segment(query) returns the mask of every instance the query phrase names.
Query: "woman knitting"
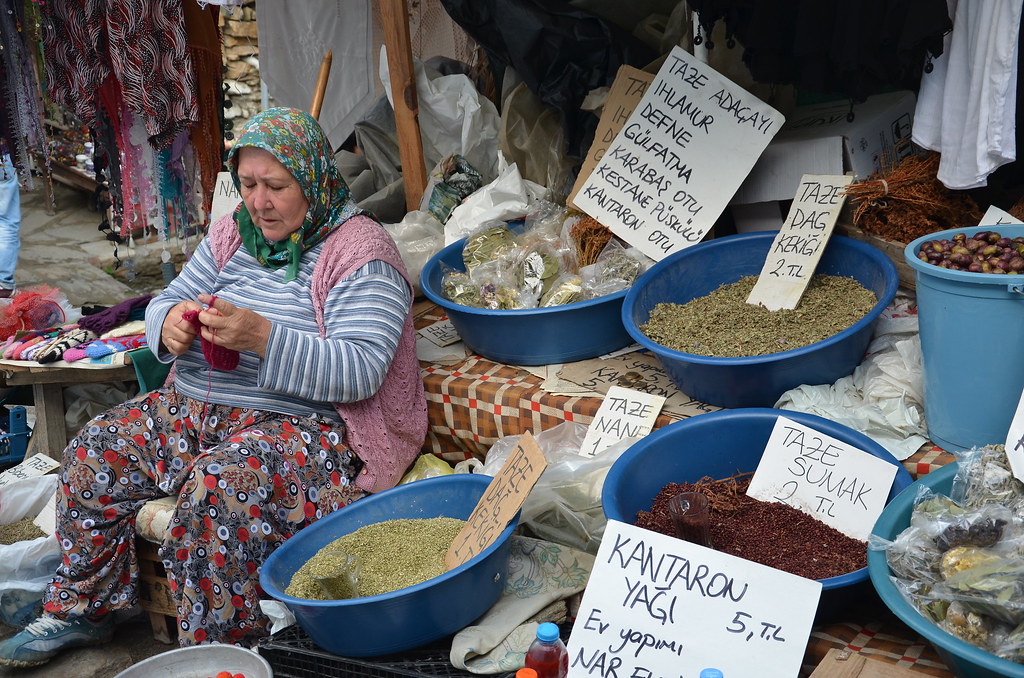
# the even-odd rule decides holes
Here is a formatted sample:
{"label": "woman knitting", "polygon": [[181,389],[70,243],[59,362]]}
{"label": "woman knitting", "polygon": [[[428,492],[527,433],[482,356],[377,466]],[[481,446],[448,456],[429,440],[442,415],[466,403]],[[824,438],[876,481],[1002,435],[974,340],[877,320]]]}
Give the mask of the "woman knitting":
{"label": "woman knitting", "polygon": [[259,568],[271,552],[296,531],[364,495],[394,486],[418,453],[427,429],[426,408],[411,322],[412,285],[388,233],[351,201],[323,131],[311,116],[298,110],[277,107],[254,116],[229,154],[229,167],[243,201],[235,213],[217,221],[179,276],[146,307],[147,341],[162,362],[176,360],[174,384],[140,396],[95,418],[67,445],[61,470],[57,532],[64,560],[44,596],[44,615],[0,645],[0,665],[41,665],[65,648],[108,641],[113,633],[112,612],[138,603],[135,515],[144,502],[162,496],[176,496],[176,508],[160,551],[177,604],[179,644],[222,642],[252,646],[269,631],[260,606]]}

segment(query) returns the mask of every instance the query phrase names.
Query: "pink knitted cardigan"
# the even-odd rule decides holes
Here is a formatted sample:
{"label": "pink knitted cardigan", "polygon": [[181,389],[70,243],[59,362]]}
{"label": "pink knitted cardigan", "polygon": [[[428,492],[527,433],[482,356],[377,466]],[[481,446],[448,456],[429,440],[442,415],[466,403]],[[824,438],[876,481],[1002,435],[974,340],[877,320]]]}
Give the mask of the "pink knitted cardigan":
{"label": "pink knitted cardigan", "polygon": [[[372,493],[395,486],[419,452],[428,428],[426,399],[415,349],[415,332],[410,312],[406,318],[397,351],[381,386],[373,396],[357,402],[333,404],[346,425],[348,443],[365,464],[356,482],[358,487]],[[355,216],[346,221],[328,236],[315,267],[310,291],[321,336],[325,336],[323,309],[328,294],[335,284],[372,260],[380,260],[399,270],[413,291],[413,284],[393,240],[384,228],[366,216]],[[208,236],[217,267],[222,269],[241,244],[241,239],[230,212],[210,225]]]}

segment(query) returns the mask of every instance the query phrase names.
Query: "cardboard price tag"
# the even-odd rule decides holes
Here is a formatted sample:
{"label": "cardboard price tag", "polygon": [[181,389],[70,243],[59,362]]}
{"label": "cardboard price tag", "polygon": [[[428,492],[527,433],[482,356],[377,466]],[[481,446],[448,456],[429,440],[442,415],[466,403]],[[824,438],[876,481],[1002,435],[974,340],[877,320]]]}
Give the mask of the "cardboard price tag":
{"label": "cardboard price tag", "polygon": [[678,46],[669,53],[661,69],[595,167],[580,186],[572,203],[649,257],[658,260],[701,241],[724,210],[741,183],[784,122],[783,115]]}
{"label": "cardboard price tag", "polygon": [[640,438],[650,433],[665,401],[665,397],[617,386],[611,386],[587,430],[580,452],[581,456],[593,456],[620,440],[631,437]]}
{"label": "cardboard price tag", "polygon": [[241,201],[240,193],[237,191],[231,178],[230,172],[225,171],[218,173],[211,208],[210,215],[211,223],[223,216],[232,212]]}
{"label": "cardboard price tag", "polygon": [[1024,392],[1020,397],[1005,440],[1005,450],[1012,473],[1019,480],[1024,481]]}
{"label": "cardboard price tag", "polygon": [[764,501],[779,501],[798,509],[853,538],[866,541],[884,506],[897,470],[896,466],[855,447],[783,416],[779,416],[747,491],[748,496]]}
{"label": "cardboard price tag", "polygon": [[446,319],[432,324],[419,330],[419,334],[432,342],[439,347],[445,347],[455,343],[461,340],[461,338],[451,321]]}
{"label": "cardboard price tag", "polygon": [[607,525],[567,645],[569,649],[569,678],[683,677],[696,678],[704,667],[718,667],[727,677],[789,678],[798,674],[822,589],[821,583],[692,543],[612,520]]}
{"label": "cardboard price tag", "polygon": [[446,568],[450,570],[464,563],[487,548],[505,528],[521,507],[529,493],[547,465],[546,459],[531,433],[526,432],[491,482],[462,529],[453,541],[445,557]]}
{"label": "cardboard price tag", "polygon": [[4,486],[22,479],[45,475],[55,470],[60,466],[60,462],[42,453],[37,454],[24,460],[19,464],[7,470],[0,474],[0,487]]}
{"label": "cardboard price tag", "polygon": [[833,230],[846,197],[841,190],[854,180],[852,176],[803,175],[794,200],[784,223],[773,241],[757,281],[746,300],[748,304],[765,306],[770,311],[796,308],[812,277]]}

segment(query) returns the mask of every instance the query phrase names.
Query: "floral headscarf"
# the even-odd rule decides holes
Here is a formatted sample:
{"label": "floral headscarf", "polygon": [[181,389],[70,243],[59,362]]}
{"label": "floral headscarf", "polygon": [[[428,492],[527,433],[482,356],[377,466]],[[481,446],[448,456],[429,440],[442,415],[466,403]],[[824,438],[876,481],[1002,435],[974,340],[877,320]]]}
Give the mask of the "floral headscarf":
{"label": "floral headscarf", "polygon": [[287,168],[299,184],[309,206],[303,225],[281,242],[268,241],[254,224],[245,203],[241,203],[234,216],[244,246],[263,265],[272,269],[287,266],[285,281],[294,280],[303,253],[317,244],[352,216],[365,213],[350,199],[349,190],[336,165],[333,152],[321,127],[313,117],[298,109],[279,107],[258,113],[244,127],[242,134],[229,153],[228,164],[235,187],[241,191],[237,170],[239,148],[254,147],[268,151]]}

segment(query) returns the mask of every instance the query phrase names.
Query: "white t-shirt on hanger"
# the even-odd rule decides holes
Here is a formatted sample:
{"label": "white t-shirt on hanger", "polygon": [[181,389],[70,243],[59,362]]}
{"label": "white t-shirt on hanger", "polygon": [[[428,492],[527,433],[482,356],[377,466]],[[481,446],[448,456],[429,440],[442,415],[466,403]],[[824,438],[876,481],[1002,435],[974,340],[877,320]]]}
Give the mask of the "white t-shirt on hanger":
{"label": "white t-shirt on hanger", "polygon": [[999,167],[1016,159],[1015,134],[1018,37],[1022,7],[1021,0],[989,0],[978,2],[946,0],[954,28],[945,36],[943,54],[933,61],[933,72],[923,74],[914,119],[912,138],[917,145],[941,153],[938,178],[949,189],[968,189],[987,185],[988,176]]}

